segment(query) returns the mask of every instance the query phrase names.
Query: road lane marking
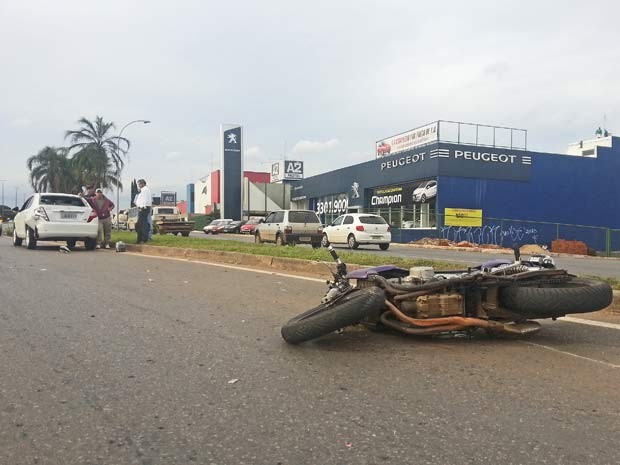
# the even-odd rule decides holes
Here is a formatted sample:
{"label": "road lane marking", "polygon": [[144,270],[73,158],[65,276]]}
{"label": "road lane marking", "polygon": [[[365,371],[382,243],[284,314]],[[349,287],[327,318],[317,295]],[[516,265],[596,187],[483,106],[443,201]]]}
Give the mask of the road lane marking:
{"label": "road lane marking", "polygon": [[620,368],[620,365],[618,365],[588,357],[583,356],[569,352],[564,351],[548,346],[540,344],[530,342],[522,341],[518,341],[524,344],[540,348],[570,356],[580,359],[600,364],[613,368]]}
{"label": "road lane marking", "polygon": [[130,252],[126,252],[127,255],[145,257],[159,259],[163,259],[186,262],[187,263],[193,263],[219,267],[229,268],[237,270],[283,277],[292,278],[314,282],[325,283],[327,279],[323,279],[294,275],[272,271],[242,267],[234,265],[209,262],[205,261],[171,257],[154,256],[140,253]]}
{"label": "road lane marking", "polygon": [[574,323],[607,328],[620,330],[620,324],[610,323],[583,319],[579,318],[567,317],[563,317],[558,321],[564,321]]}

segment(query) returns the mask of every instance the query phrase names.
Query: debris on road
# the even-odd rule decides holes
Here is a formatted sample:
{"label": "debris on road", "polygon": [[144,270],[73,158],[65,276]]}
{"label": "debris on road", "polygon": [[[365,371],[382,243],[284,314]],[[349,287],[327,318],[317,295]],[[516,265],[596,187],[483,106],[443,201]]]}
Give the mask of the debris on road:
{"label": "debris on road", "polygon": [[228,381],[228,384],[235,384],[240,380],[238,379],[234,378],[236,379],[232,379]]}
{"label": "debris on road", "polygon": [[65,253],[69,253],[72,251],[66,246],[62,245],[60,246],[59,247],[59,252]]}

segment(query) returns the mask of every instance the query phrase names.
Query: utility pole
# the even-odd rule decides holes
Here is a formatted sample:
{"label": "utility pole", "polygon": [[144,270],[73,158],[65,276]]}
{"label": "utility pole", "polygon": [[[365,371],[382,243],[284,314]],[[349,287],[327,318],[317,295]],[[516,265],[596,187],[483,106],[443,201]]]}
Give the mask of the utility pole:
{"label": "utility pole", "polygon": [[4,208],[5,210],[4,201],[4,188],[6,180],[0,180],[1,184],[2,183],[1,202],[0,204],[2,209],[0,212],[0,217],[1,215],[4,219]]}

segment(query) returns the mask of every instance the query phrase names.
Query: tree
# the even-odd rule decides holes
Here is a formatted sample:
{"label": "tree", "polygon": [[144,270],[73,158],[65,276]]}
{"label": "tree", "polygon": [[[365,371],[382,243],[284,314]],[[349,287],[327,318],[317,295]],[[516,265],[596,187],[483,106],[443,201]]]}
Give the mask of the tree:
{"label": "tree", "polygon": [[63,148],[58,148],[46,146],[36,154],[27,159],[27,166],[30,171],[30,181],[35,192],[70,192],[81,186],[72,167],[71,159],[68,158],[68,151]]}
{"label": "tree", "polygon": [[80,181],[80,185],[86,185],[91,184],[97,187],[106,188],[113,187],[122,189],[122,184],[116,168],[113,164],[102,151],[97,149],[95,145],[92,144],[85,147],[73,155],[71,159],[71,164],[74,172]]}
{"label": "tree", "polygon": [[124,164],[124,157],[130,146],[130,142],[128,139],[111,135],[110,131],[115,128],[114,122],[105,122],[102,117],[97,115],[93,123],[83,116],[76,122],[82,126],[78,130],[67,130],[64,137],[72,143],[68,150],[78,149],[79,152],[88,148],[88,152],[89,156],[95,156],[101,158],[106,157],[110,164],[115,168],[117,177],[119,176]]}
{"label": "tree", "polygon": [[134,200],[139,191],[136,180],[134,178],[131,184],[131,194],[130,205],[131,207],[135,207],[135,203]]}

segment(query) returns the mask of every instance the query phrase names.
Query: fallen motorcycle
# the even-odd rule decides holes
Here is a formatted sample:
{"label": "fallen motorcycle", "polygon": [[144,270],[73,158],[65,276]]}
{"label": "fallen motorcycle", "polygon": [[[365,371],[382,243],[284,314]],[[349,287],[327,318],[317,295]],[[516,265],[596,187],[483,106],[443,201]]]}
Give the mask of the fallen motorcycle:
{"label": "fallen motorcycle", "polygon": [[594,312],[611,305],[613,295],[611,287],[604,282],[576,277],[561,269],[556,268],[553,259],[546,255],[535,255],[523,260],[516,249],[515,260],[496,259],[466,270],[436,271],[430,267],[415,267],[408,270],[388,265],[347,272],[347,268],[330,244],[328,249],[336,264],[336,270],[332,272],[333,280],[327,282],[328,290],[318,306],[293,318],[282,327],[281,333],[286,342],[296,344],[322,336],[349,326],[361,323],[372,329],[390,329],[413,335],[433,335],[455,332],[470,332],[481,328],[491,333],[515,335],[527,335],[538,331],[541,325],[533,319],[554,319],[569,314]]}

